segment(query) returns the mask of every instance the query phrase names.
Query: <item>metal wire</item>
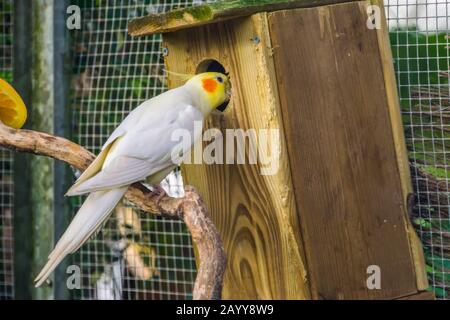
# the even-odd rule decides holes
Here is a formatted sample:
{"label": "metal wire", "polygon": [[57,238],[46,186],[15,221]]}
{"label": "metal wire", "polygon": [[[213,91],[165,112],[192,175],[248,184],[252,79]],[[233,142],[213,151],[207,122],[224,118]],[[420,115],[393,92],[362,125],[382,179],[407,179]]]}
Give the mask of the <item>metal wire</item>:
{"label": "metal wire", "polygon": [[[96,153],[112,131],[129,112],[143,101],[161,93],[165,90],[165,79],[162,75],[162,57],[160,45],[160,36],[133,39],[127,35],[127,23],[131,18],[145,15],[150,12],[159,12],[189,3],[182,1],[106,1],[96,2],[88,0],[76,1],[82,10],[82,30],[76,32],[73,41],[73,58],[75,62],[72,81],[73,95],[71,104],[73,111],[73,129],[76,141]],[[103,228],[100,234],[83,246],[75,263],[82,267],[82,290],[73,290],[73,296],[77,299],[190,299],[196,274],[195,260],[190,236],[183,223],[156,218],[121,204],[116,210],[112,217]],[[166,183],[166,187],[177,193],[180,178],[174,175]],[[79,198],[74,205],[78,208],[83,199]]]}
{"label": "metal wire", "polygon": [[[14,296],[13,279],[13,179],[13,157],[12,152],[0,148],[0,300],[7,299],[12,299]],[[5,0],[0,3],[0,78],[1,78],[11,83],[12,79],[12,66],[13,62],[12,45],[12,32],[13,34],[12,15],[13,5],[12,0]]]}
{"label": "metal wire", "polygon": [[450,123],[449,68],[449,14],[450,6],[448,1],[403,1],[385,1],[387,17],[390,28],[390,35],[401,103],[402,112],[414,188],[418,202],[412,220],[421,239],[424,247],[428,276],[432,288],[438,299],[450,299],[450,252],[449,181]]}

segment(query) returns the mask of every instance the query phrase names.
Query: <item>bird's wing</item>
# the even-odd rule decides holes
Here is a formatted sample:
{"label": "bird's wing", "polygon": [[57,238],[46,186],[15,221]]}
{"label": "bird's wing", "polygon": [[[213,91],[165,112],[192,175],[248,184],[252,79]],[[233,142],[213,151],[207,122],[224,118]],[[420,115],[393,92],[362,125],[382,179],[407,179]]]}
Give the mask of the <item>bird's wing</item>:
{"label": "bird's wing", "polygon": [[172,166],[165,163],[160,164],[156,166],[152,163],[145,160],[123,156],[119,156],[113,160],[109,166],[99,172],[94,176],[71,189],[69,194],[70,196],[83,194],[98,191],[122,187],[144,179],[149,175]]}
{"label": "bird's wing", "polygon": [[184,88],[180,87],[169,91],[145,101],[129,113],[122,121],[113,132],[102,147],[102,151],[104,149],[119,137],[123,136],[126,133],[134,130],[143,119],[147,126],[154,126],[161,124],[161,120],[167,115],[167,112],[171,112],[183,109],[187,104],[180,101],[177,101],[183,97],[182,92]]}
{"label": "bird's wing", "polygon": [[156,116],[156,124],[154,119],[144,119],[143,126],[139,123],[134,127],[129,129],[125,135],[116,139],[112,146],[104,149],[106,153],[101,170],[77,183],[69,190],[68,195],[75,195],[121,187],[144,179],[148,176],[153,175],[163,170],[167,171],[169,167],[175,167],[171,157],[174,150],[181,150],[190,149],[186,145],[186,141],[176,141],[172,140],[171,133],[175,130],[180,129],[193,130],[195,120],[203,120],[201,113],[193,107],[188,105],[178,105],[173,107],[161,116]]}
{"label": "bird's wing", "polygon": [[75,190],[83,183],[94,176],[99,172],[100,172],[108,155],[112,150],[116,148],[120,140],[124,137],[127,132],[135,126],[138,121],[142,118],[142,114],[146,111],[148,111],[152,104],[152,100],[147,100],[131,112],[119,125],[112,133],[102,147],[101,151],[98,155],[85,171],[81,175],[67,192],[66,195],[69,196],[74,195]]}
{"label": "bird's wing", "polygon": [[67,192],[66,195],[71,195],[73,190],[77,188],[82,183],[96,175],[102,168],[104,162],[109,152],[114,145],[120,141],[121,136],[115,136],[115,139],[110,139],[110,143],[105,143],[101,151],[98,155],[85,171],[81,175]]}
{"label": "bird's wing", "polygon": [[102,151],[106,149],[111,146],[113,142],[114,142],[119,138],[123,136],[127,133],[128,129],[127,128],[132,126],[136,122],[135,119],[136,118],[133,113],[129,113],[131,114],[125,118],[122,122],[113,132],[109,137],[102,147]]}

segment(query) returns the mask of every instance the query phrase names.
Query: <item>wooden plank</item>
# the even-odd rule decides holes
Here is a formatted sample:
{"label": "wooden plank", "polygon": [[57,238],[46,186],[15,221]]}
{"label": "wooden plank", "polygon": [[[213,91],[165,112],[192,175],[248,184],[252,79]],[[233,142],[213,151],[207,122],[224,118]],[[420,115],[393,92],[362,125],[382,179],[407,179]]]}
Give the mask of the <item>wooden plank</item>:
{"label": "wooden plank", "polygon": [[[306,299],[310,297],[304,262],[302,243],[298,230],[299,226],[292,190],[292,185],[285,141],[281,135],[279,170],[277,174],[264,176],[260,174],[261,165],[228,165],[224,164],[204,165],[184,165],[183,176],[186,182],[196,187],[202,195],[220,232],[228,258],[228,265],[225,277],[223,298],[228,299]],[[197,65],[205,59],[215,59],[223,64],[230,75],[233,88],[232,101],[224,113],[214,115],[209,119],[207,127],[219,128],[223,132],[228,128],[240,128],[244,130],[252,127],[256,130],[272,128],[282,130],[276,82],[266,19],[266,14],[257,14],[251,17],[236,19],[228,22],[209,25],[164,35],[164,45],[170,50],[165,62],[168,70],[183,73],[195,73]],[[172,87],[179,84],[174,77],[170,76],[168,85]],[[260,41],[251,41],[257,36]]]}
{"label": "wooden plank", "polygon": [[382,29],[377,29],[378,45],[382,62],[386,94],[390,117],[397,159],[402,187],[404,212],[405,223],[409,238],[416,275],[418,290],[425,290],[429,287],[425,266],[425,262],[422,245],[410,220],[411,213],[408,209],[408,195],[413,193],[408,156],[402,123],[401,113],[394,69],[393,66],[393,60],[385,14],[383,0],[375,0],[371,2],[380,7]]}
{"label": "wooden plank", "polygon": [[157,33],[171,32],[180,29],[222,21],[229,19],[250,15],[259,12],[264,12],[285,9],[304,7],[310,7],[333,3],[349,2],[353,0],[229,0],[227,1],[220,1],[212,3],[180,9],[158,14],[153,14],[131,20],[128,26],[129,33],[133,36],[139,36]]}
{"label": "wooden plank", "polygon": [[[368,2],[357,2],[316,8],[281,11],[269,14],[269,20],[284,123],[293,177],[294,188],[305,247],[313,297],[324,299],[388,299],[417,293],[415,272],[405,222],[405,212],[401,181],[394,142],[382,63],[378,46],[377,32],[366,27]],[[366,285],[367,269],[372,264],[381,268],[381,290],[369,290]]]}

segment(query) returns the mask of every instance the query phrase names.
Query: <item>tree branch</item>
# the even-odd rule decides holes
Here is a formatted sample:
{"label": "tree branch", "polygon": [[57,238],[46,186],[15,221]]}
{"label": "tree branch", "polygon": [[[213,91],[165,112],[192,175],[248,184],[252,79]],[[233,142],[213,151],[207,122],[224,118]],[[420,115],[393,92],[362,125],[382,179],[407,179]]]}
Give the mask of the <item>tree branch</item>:
{"label": "tree branch", "polygon": [[[125,194],[126,199],[132,203],[139,209],[157,215],[172,219],[179,219],[185,222],[198,249],[199,268],[194,287],[193,298],[197,300],[208,299],[220,299],[226,262],[226,257],[218,231],[208,216],[207,209],[200,196],[193,187],[186,186],[184,198],[172,198],[163,193],[161,194],[153,193],[141,183],[134,183]],[[23,152],[50,157],[65,162],[78,169],[84,171],[94,159],[94,155],[82,147],[66,139],[48,134],[29,130],[18,130],[5,126],[0,121],[0,146],[14,151]]]}

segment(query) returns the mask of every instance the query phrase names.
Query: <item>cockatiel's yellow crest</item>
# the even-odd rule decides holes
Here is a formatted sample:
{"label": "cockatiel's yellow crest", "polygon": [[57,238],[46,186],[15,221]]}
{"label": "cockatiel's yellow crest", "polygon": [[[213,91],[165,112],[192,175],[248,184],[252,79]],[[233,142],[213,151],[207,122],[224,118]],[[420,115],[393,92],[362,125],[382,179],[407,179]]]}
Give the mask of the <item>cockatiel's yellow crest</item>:
{"label": "cockatiel's yellow crest", "polygon": [[[131,112],[114,131],[103,146],[101,152],[67,192],[68,196],[79,195],[89,193],[88,197],[50,255],[47,263],[35,280],[36,286],[40,286],[57,266],[67,255],[76,251],[99,229],[108,218],[131,184],[145,179],[152,184],[159,184],[179,163],[173,163],[172,154],[187,154],[192,145],[202,136],[194,131],[194,123],[198,121],[202,122],[209,113],[228,100],[230,96],[230,86],[228,77],[224,74],[213,72],[207,72],[193,76],[182,86],[168,91],[143,103]],[[171,135],[173,130],[185,129],[190,132],[193,138],[189,147],[179,141],[173,141]]]}

